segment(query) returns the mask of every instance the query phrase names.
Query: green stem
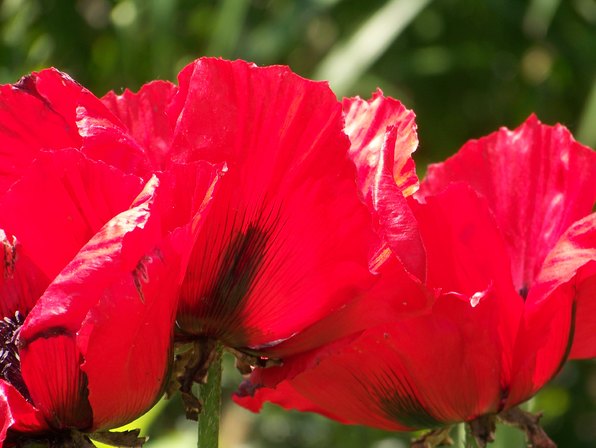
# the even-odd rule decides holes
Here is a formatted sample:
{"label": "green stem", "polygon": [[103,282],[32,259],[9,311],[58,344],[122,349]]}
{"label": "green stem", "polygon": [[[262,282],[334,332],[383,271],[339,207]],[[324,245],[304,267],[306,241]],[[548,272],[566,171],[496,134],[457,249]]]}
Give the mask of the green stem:
{"label": "green stem", "polygon": [[464,440],[464,447],[467,448],[478,448],[477,444],[471,429],[468,424],[463,424],[464,426],[465,439]]}
{"label": "green stem", "polygon": [[198,418],[198,448],[217,448],[218,446],[220,413],[221,409],[221,387],[222,365],[221,361],[222,355],[222,347],[220,343],[215,348],[216,354],[209,368],[208,374],[207,383],[199,386],[199,397],[203,406]]}

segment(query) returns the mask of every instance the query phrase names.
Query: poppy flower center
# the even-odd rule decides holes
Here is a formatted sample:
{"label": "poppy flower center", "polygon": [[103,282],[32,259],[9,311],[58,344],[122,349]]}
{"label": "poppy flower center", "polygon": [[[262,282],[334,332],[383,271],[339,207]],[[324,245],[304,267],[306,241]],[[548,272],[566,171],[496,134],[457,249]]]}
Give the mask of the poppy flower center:
{"label": "poppy flower center", "polygon": [[30,394],[23,380],[21,372],[21,367],[17,343],[20,329],[25,319],[23,315],[18,311],[11,317],[4,317],[0,322],[0,378],[5,380],[12,385],[28,400],[30,400]]}

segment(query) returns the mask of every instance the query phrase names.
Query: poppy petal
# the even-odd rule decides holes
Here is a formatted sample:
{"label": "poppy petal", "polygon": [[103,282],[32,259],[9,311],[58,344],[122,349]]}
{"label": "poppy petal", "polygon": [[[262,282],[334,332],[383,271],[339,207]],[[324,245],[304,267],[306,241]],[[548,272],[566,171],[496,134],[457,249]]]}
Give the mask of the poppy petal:
{"label": "poppy petal", "polygon": [[500,349],[494,356],[499,356],[502,374],[501,385],[508,384],[511,373],[511,363],[518,327],[523,314],[524,302],[514,289],[509,268],[509,257],[506,244],[497,226],[486,200],[480,197],[466,185],[456,183],[435,196],[429,196],[426,203],[416,205],[414,209],[427,252],[428,262],[428,288],[434,288],[444,294],[451,294],[464,298],[473,304],[483,300],[486,294],[491,291],[498,297],[496,306],[499,311],[490,315],[493,320],[481,324],[495,327],[499,336],[498,341]]}
{"label": "poppy petal", "polygon": [[108,220],[121,211],[127,209],[142,187],[138,178],[123,173],[101,162],[90,160],[74,148],[49,152],[41,152],[20,180],[0,200],[0,208],[3,212],[0,218],[0,227],[15,235],[22,246],[23,251],[48,278],[54,278],[79,250]]}
{"label": "poppy petal", "polygon": [[317,321],[312,325],[288,339],[267,348],[267,355],[276,358],[284,358],[290,354],[304,352],[328,343],[334,340],[401,318],[411,317],[429,311],[437,298],[417,279],[412,277],[404,268],[402,263],[395,257],[390,254],[377,271],[374,284],[364,292],[355,296],[352,301],[348,302],[341,308]]}
{"label": "poppy petal", "polygon": [[92,411],[87,398],[87,390],[86,377],[80,370],[81,356],[77,347],[74,335],[66,329],[58,327],[44,333],[39,333],[34,337],[26,340],[20,339],[22,343],[19,351],[21,362],[21,373],[26,384],[32,400],[53,429],[79,428],[84,429],[90,428],[92,423]]}
{"label": "poppy petal", "polygon": [[[93,410],[93,420],[85,430],[110,428],[128,422],[146,410],[158,399],[164,385],[170,359],[174,316],[177,303],[175,299],[186,267],[183,261],[188,260],[193,234],[193,213],[201,213],[202,202],[194,201],[199,210],[190,210],[185,223],[188,231],[164,228],[164,223],[173,223],[181,218],[166,217],[171,213],[181,213],[176,208],[177,201],[172,194],[177,191],[167,182],[161,183],[159,177],[153,177],[134,201],[131,208],[112,219],[86,244],[47,289],[27,318],[19,336],[25,345],[30,341],[47,340],[44,335],[60,332],[72,340],[81,356],[81,360],[69,360],[86,379],[85,387],[89,390],[88,400]],[[212,188],[205,182],[203,196],[211,194]],[[181,248],[186,251],[186,255],[177,252]],[[187,188],[193,185],[185,181]]]}
{"label": "poppy petal", "polygon": [[[208,206],[217,176],[214,168],[204,163],[183,165],[187,178],[178,172],[175,179],[187,189],[186,198],[195,182],[195,193],[192,207],[176,211],[177,218],[173,219],[167,216],[177,205],[180,196],[175,188],[163,192],[154,199],[156,192],[147,191],[145,200],[141,194],[135,209],[120,215],[122,241],[117,244],[117,237],[112,244],[102,249],[102,253],[109,254],[110,262],[121,260],[121,267],[98,271],[94,285],[103,292],[86,316],[77,340],[86,360],[82,367],[89,379],[89,397],[94,413],[94,429],[107,429],[126,423],[151,407],[159,397],[165,386],[172,356],[172,339],[178,292],[189,257],[194,235],[202,223],[203,214]],[[149,212],[143,221],[130,228],[125,223],[142,210]],[[178,220],[181,226],[165,236],[150,230],[157,227],[164,231]],[[108,358],[112,366],[112,375],[105,375],[105,363]],[[127,400],[106,400],[105,396],[114,396],[127,396]],[[117,236],[119,224],[115,219],[112,224],[116,232],[105,232]],[[181,213],[187,218],[182,223]],[[164,173],[161,178],[167,178],[168,173]],[[98,234],[98,241],[105,240]],[[136,259],[136,266],[129,263]]]}
{"label": "poppy petal", "polygon": [[290,336],[334,310],[372,281],[367,266],[370,241],[374,241],[369,212],[359,199],[354,179],[354,167],[346,155],[350,143],[343,132],[340,106],[326,84],[304,80],[283,67],[259,68],[251,64],[203,58],[184,69],[179,76],[180,88],[167,114],[178,117],[173,144],[174,160],[204,159],[213,163],[227,162],[229,170],[223,178],[206,224],[199,235],[188,275],[183,288],[178,320],[183,330],[193,334],[207,334],[222,339],[232,346],[262,346]]}
{"label": "poppy petal", "polygon": [[596,278],[596,263],[594,260],[582,268],[577,277],[576,289],[575,322],[573,343],[569,356],[570,359],[588,359],[596,357],[596,335],[594,331],[595,326],[596,306]]}
{"label": "poppy petal", "polygon": [[452,182],[466,182],[487,199],[507,241],[512,263],[512,274],[515,287],[524,297],[536,277],[546,256],[564,231],[575,221],[590,213],[596,197],[596,153],[576,142],[567,129],[560,125],[552,127],[544,125],[534,116],[530,116],[520,127],[512,131],[504,128],[484,138],[468,142],[459,152],[444,163],[430,166],[420,191],[423,196],[439,191]]}
{"label": "poppy petal", "polygon": [[[488,412],[495,412],[499,407],[500,367],[497,327],[485,324],[498,309],[498,298],[490,292],[486,298],[474,306],[458,297],[442,296],[429,316],[409,319],[367,330],[355,339],[351,337],[298,358],[284,359],[285,378],[271,369],[257,369],[251,378],[251,384],[236,401],[252,409],[258,409],[263,401],[271,401],[284,406],[324,412],[342,421],[393,430],[434,427],[459,421],[469,420]],[[294,395],[282,396],[293,391],[303,397],[295,403],[293,399]]]}
{"label": "poppy petal", "polygon": [[[378,90],[368,102],[358,97],[344,99],[342,103],[345,122],[345,130],[349,137],[351,142],[349,153],[357,167],[359,184],[364,198],[370,199],[375,181],[377,167],[382,160],[381,148],[385,146],[387,151],[393,153],[388,156],[392,162],[387,169],[394,179],[400,191],[406,196],[413,194],[418,188],[418,180],[415,170],[415,166],[411,154],[416,150],[418,143],[414,113],[406,108],[398,101],[392,98],[384,97],[382,91]],[[389,144],[386,140],[391,128],[395,128],[393,141]]]}
{"label": "poppy petal", "polygon": [[152,169],[147,151],[137,143],[124,126],[103,104],[99,103],[85,106],[80,106],[77,110],[77,124],[80,134],[83,139],[81,150],[92,159],[100,160],[126,173],[133,174],[146,180],[151,176]]}
{"label": "poppy petal", "polygon": [[[133,274],[124,268],[120,274],[106,275],[95,280],[96,287],[103,291],[98,303],[90,309],[82,325],[82,330],[79,334],[79,343],[86,358],[82,368],[89,378],[89,400],[93,409],[93,430],[114,428],[133,420],[148,409],[157,401],[166,382],[169,369],[169,361],[172,357],[172,336],[180,271],[171,267],[180,262],[178,256],[162,244],[156,247],[154,253],[142,256]],[[105,399],[112,396],[127,398],[124,399]],[[110,366],[109,371],[105,368],[107,362]]]}
{"label": "poppy petal", "polygon": [[172,100],[177,91],[177,87],[169,82],[161,81],[154,81],[143,86],[137,94],[126,89],[121,96],[110,92],[101,99],[106,106],[126,127],[129,133],[141,147],[145,148],[147,157],[150,159],[152,167],[163,168],[167,159],[171,143],[173,131],[173,124],[166,114],[167,107]]}
{"label": "poppy petal", "polygon": [[346,123],[345,130],[351,141],[349,153],[357,168],[357,177],[361,194],[379,222],[379,232],[385,243],[377,251],[382,252],[390,248],[412,274],[423,280],[425,276],[425,264],[424,249],[422,245],[415,220],[405,198],[415,192],[418,187],[418,181],[413,160],[411,156],[418,144],[414,112],[408,110],[398,101],[391,98],[385,98],[379,89],[368,102],[357,97],[343,100],[343,110]]}
{"label": "poppy petal", "polygon": [[383,241],[381,250],[385,250],[385,244],[402,263],[407,271],[423,282],[426,278],[426,254],[419,230],[418,224],[406,197],[404,197],[400,188],[395,182],[391,169],[393,165],[393,143],[396,139],[398,130],[394,127],[390,130],[382,148],[371,193],[373,214],[378,221],[378,232],[381,236]]}
{"label": "poppy petal", "polygon": [[[588,358],[596,356],[596,337],[593,330],[595,325],[594,316],[594,277],[596,277],[596,214],[592,214],[574,223],[564,234],[545,260],[543,268],[538,277],[535,285],[531,288],[527,301],[527,307],[538,308],[544,306],[547,301],[553,302],[551,309],[557,308],[560,312],[573,306],[573,328],[569,328],[569,323],[562,327],[560,357],[567,350],[571,348],[570,358],[574,359],[581,358]],[[556,329],[554,323],[549,323],[545,312],[543,328],[549,336],[553,337]],[[569,336],[573,336],[573,347],[568,347],[569,342]],[[532,323],[532,327],[540,331],[538,323]],[[555,356],[556,351],[549,349],[549,353]],[[550,342],[544,346],[549,347],[554,344]],[[558,364],[554,362],[554,368],[558,368]]]}
{"label": "poppy petal", "polygon": [[30,311],[49,283],[48,279],[23,252],[22,246],[14,236],[8,235],[0,228],[0,242],[2,249],[4,262],[0,264],[0,312],[2,317],[13,317],[18,310],[24,317]]}
{"label": "poppy petal", "polygon": [[12,385],[0,379],[0,423],[0,447],[2,447],[6,437],[8,429],[25,432],[39,432],[49,428],[40,411],[32,406]]}
{"label": "poppy petal", "polygon": [[[21,330],[20,339],[28,350],[22,357],[24,378],[28,385],[41,392],[31,394],[45,414],[60,412],[60,405],[64,408],[59,420],[79,411],[80,402],[94,412],[87,422],[76,422],[79,429],[95,429],[110,421],[124,422],[120,418],[131,419],[130,411],[123,403],[139,406],[138,396],[122,389],[123,385],[129,386],[130,376],[140,373],[134,370],[138,367],[143,374],[153,375],[154,384],[143,383],[142,396],[151,395],[150,402],[136,409],[138,415],[152,403],[160,392],[168,354],[172,322],[167,314],[152,322],[140,320],[147,317],[144,292],[159,258],[157,243],[162,237],[157,208],[166,206],[155,197],[159,182],[155,177],[145,188],[131,208],[108,222],[84,247],[48,288],[28,317]],[[86,380],[66,382],[75,378],[74,373],[57,378],[50,386],[39,387],[36,382],[53,369],[74,372]],[[69,359],[58,358],[62,367],[54,366],[52,358],[43,359],[34,345],[39,344],[44,353],[59,352],[61,342],[73,353]],[[134,335],[142,329],[142,325],[153,326],[158,337],[146,338],[142,348],[135,350]],[[148,365],[132,364],[144,351],[149,351],[159,365],[159,371],[142,372]],[[115,351],[98,359],[94,354],[105,355],[95,340],[95,325],[98,332],[98,339]],[[120,412],[106,415],[104,411],[111,406],[121,406]],[[109,363],[112,375],[106,375],[106,361],[118,358],[119,363]],[[66,403],[55,402],[56,397],[74,397]],[[165,354],[151,348],[155,346],[166,346]],[[166,301],[166,306],[175,308],[175,301]],[[119,305],[133,314],[121,314]],[[105,389],[106,381],[111,385],[110,394]],[[106,397],[126,397],[126,399],[106,399]],[[119,326],[105,327],[117,322]],[[166,334],[161,330],[169,325]],[[160,283],[166,295],[168,290]],[[85,389],[76,389],[77,383]],[[56,333],[59,337],[47,337]],[[155,300],[151,295],[150,304]]]}
{"label": "poppy petal", "polygon": [[509,408],[529,399],[551,379],[559,371],[566,359],[570,348],[573,336],[573,321],[574,317],[573,308],[573,286],[569,282],[554,290],[546,297],[542,297],[539,303],[535,302],[531,290],[518,334],[513,359],[513,373],[510,389],[507,393],[506,407]]}
{"label": "poppy petal", "polygon": [[0,167],[0,193],[4,193],[21,175],[40,150],[53,148],[76,147],[80,144],[80,140],[73,115],[68,114],[71,108],[74,114],[74,104],[69,103],[79,97],[82,87],[66,75],[54,69],[49,69],[23,77],[17,84],[0,86],[0,124]]}
{"label": "poppy petal", "polygon": [[544,266],[535,283],[530,289],[526,302],[526,310],[518,338],[518,345],[514,361],[516,376],[513,382],[510,400],[511,405],[517,404],[535,393],[558,372],[568,357],[572,359],[596,357],[596,338],[594,334],[594,296],[596,281],[596,215],[592,214],[572,225],[561,238],[544,262]]}

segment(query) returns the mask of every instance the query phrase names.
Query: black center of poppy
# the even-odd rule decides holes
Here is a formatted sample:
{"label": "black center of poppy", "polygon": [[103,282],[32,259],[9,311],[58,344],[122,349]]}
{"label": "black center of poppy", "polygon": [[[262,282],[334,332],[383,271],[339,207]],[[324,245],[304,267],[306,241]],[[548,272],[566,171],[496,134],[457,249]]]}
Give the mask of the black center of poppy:
{"label": "black center of poppy", "polygon": [[28,400],[30,400],[30,395],[22,377],[21,371],[21,367],[17,343],[19,332],[24,320],[24,316],[18,311],[11,317],[4,317],[0,322],[0,377],[12,385]]}
{"label": "black center of poppy", "polygon": [[526,285],[525,285],[521,287],[519,291],[519,294],[523,299],[525,301],[528,295],[529,289]]}

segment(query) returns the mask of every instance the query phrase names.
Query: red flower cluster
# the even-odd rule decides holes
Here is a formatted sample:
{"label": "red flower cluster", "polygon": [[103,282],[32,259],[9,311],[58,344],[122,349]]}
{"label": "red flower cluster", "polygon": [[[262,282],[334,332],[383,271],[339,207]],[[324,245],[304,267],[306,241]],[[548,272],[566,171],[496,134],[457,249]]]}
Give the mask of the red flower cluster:
{"label": "red flower cluster", "polygon": [[173,354],[173,333],[177,295],[190,254],[190,247],[202,224],[202,215],[208,207],[218,170],[204,162],[182,165],[170,164],[167,170],[157,169],[157,163],[135,147],[142,134],[117,134],[114,126],[109,139],[101,139],[96,129],[109,129],[106,120],[118,121],[100,101],[61,72],[49,70],[26,77],[13,86],[2,86],[0,93],[0,237],[4,263],[0,264],[0,414],[0,446],[21,446],[27,439],[69,441],[80,447],[89,443],[80,431],[101,439],[102,431],[125,424],[150,408],[163,393]]}
{"label": "red flower cluster", "polygon": [[[235,401],[255,411],[267,400],[284,407],[317,412],[345,423],[356,423],[394,430],[435,427],[503,413],[532,396],[554,376],[567,359],[596,357],[594,309],[596,289],[596,214],[590,214],[596,198],[596,153],[574,141],[566,128],[545,126],[532,116],[516,131],[502,129],[488,137],[467,143],[456,155],[444,163],[431,166],[414,199],[406,201],[409,212],[400,211],[404,201],[399,189],[400,172],[389,169],[398,182],[385,184],[383,161],[384,146],[378,145],[381,156],[375,158],[378,174],[371,184],[369,176],[360,174],[360,183],[371,188],[378,200],[372,206],[386,230],[397,222],[406,224],[408,241],[422,242],[423,270],[409,270],[435,300],[431,313],[375,326],[297,356],[286,358],[282,367],[256,370],[237,395]],[[389,250],[379,275],[395,279],[394,295],[412,291],[403,274],[404,264],[395,264],[395,258],[403,257],[403,235],[390,230],[383,234]],[[361,160],[371,160],[368,150],[355,156],[356,165],[369,169]],[[347,120],[360,106],[348,103]],[[404,144],[402,155],[411,153],[410,143]],[[373,108],[378,99],[367,105]]]}
{"label": "red flower cluster", "polygon": [[[358,98],[338,102],[326,84],[302,79],[284,67],[261,68],[247,63],[200,58],[181,71],[178,86],[157,80],[136,93],[108,94],[101,101],[59,71],[47,70],[0,89],[0,230],[5,260],[0,269],[0,419],[0,447],[18,445],[22,440],[59,438],[84,441],[129,421],[148,409],[162,395],[173,360],[173,341],[200,343],[205,350],[215,340],[256,362],[261,357],[283,358],[283,366],[256,370],[235,399],[255,411],[267,400],[292,408],[319,412],[341,421],[399,430],[436,426],[502,412],[527,399],[543,386],[568,358],[596,356],[596,341],[592,331],[596,266],[596,218],[590,214],[595,198],[595,153],[575,142],[564,128],[543,126],[533,116],[517,131],[502,131],[466,145],[453,159],[431,168],[420,189],[411,156],[417,145],[413,113],[378,91],[369,103]],[[186,380],[198,380],[205,367],[196,359],[185,367]]]}

